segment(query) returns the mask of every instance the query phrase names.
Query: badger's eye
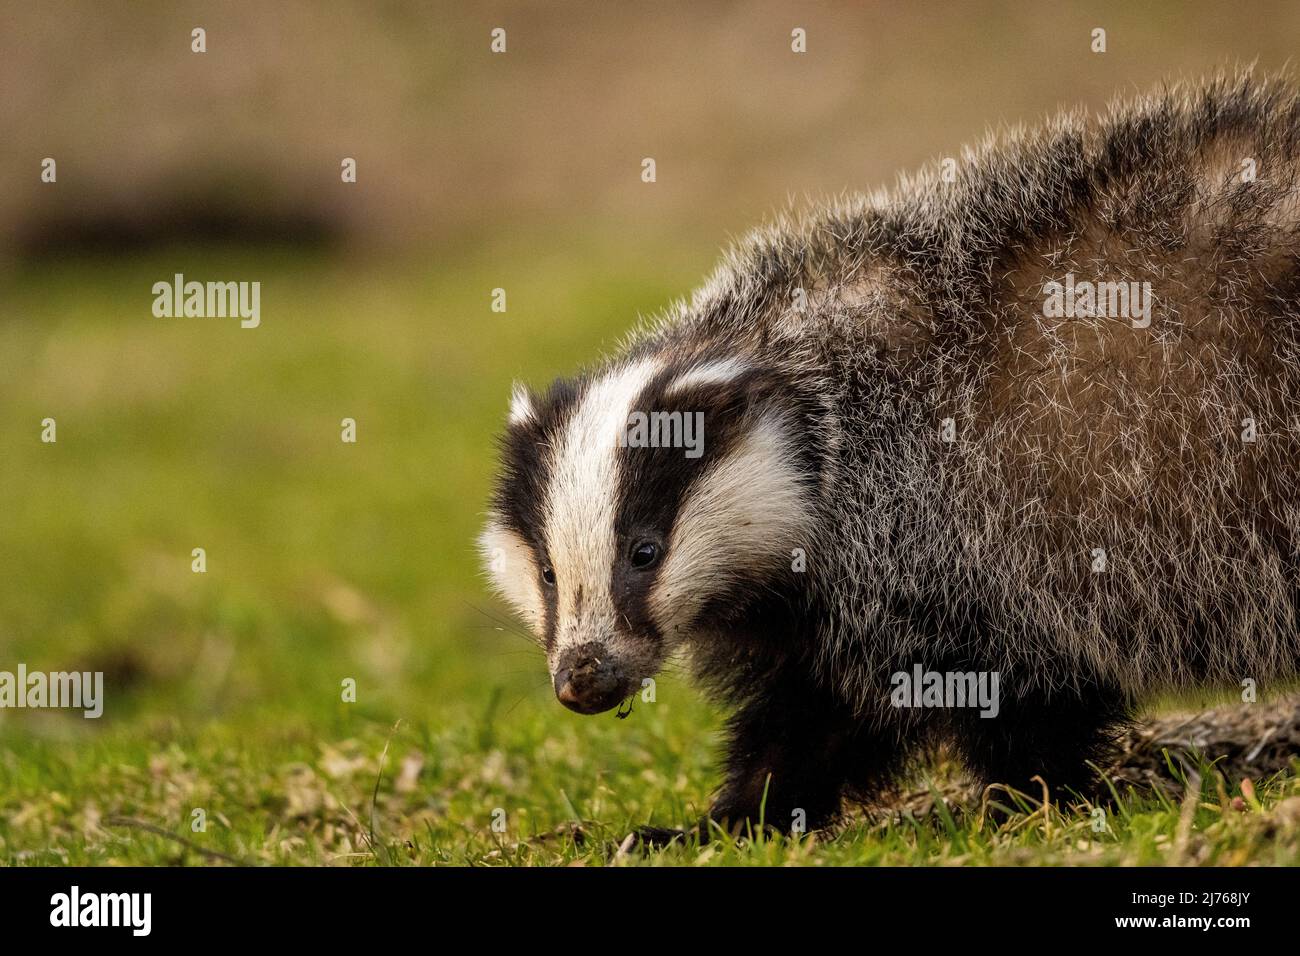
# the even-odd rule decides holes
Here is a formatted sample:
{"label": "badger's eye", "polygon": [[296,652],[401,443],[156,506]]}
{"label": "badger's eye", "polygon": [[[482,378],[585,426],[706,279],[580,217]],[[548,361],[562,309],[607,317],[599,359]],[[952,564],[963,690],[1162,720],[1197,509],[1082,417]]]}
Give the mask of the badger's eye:
{"label": "badger's eye", "polygon": [[655,564],[659,557],[659,547],[651,542],[641,542],[632,549],[630,560],[633,567],[642,569],[647,568]]}
{"label": "badger's eye", "polygon": [[544,566],[541,571],[541,575],[544,582],[549,586],[553,587],[556,583],[556,579],[554,571],[550,566]]}

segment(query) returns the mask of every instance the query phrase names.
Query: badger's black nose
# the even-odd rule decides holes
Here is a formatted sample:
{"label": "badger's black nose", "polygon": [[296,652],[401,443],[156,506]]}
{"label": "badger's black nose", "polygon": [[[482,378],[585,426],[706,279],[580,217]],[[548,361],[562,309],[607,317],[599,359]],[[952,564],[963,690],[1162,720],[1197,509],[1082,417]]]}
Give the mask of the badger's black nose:
{"label": "badger's black nose", "polygon": [[555,671],[554,682],[557,699],[570,709],[583,714],[596,714],[610,709],[618,704],[624,696],[622,679],[617,667],[602,655],[602,650],[585,646],[567,653],[561,659]]}

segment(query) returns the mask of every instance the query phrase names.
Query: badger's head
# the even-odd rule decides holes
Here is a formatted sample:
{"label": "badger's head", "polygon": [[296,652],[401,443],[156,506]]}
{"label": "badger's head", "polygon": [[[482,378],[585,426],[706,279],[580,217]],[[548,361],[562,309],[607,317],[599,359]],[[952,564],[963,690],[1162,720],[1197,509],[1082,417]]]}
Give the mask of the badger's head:
{"label": "badger's head", "polygon": [[628,359],[593,376],[557,382],[541,397],[516,386],[503,443],[503,466],[480,545],[493,585],[519,612],[544,645],[556,695],[570,709],[590,715],[610,709],[640,689],[679,644],[717,634],[722,621],[743,620],[743,610],[790,573],[794,549],[806,547],[821,456],[813,435],[811,406],[787,380],[737,359],[701,359],[673,362],[657,356]]}

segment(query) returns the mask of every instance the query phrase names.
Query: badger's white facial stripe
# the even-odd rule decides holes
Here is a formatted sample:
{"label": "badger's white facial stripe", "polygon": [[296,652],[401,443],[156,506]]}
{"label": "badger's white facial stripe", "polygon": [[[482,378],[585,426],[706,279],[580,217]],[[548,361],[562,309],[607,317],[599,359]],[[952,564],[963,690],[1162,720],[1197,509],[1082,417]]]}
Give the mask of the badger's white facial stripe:
{"label": "badger's white facial stripe", "polygon": [[509,414],[509,424],[516,425],[535,419],[536,414],[531,397],[526,387],[517,381],[512,387],[511,402]]}
{"label": "badger's white facial stripe", "polygon": [[690,489],[675,522],[667,551],[650,600],[651,613],[662,635],[669,643],[686,636],[682,631],[690,624],[706,600],[731,580],[761,578],[761,574],[789,560],[792,548],[804,546],[801,534],[808,520],[808,505],[781,422],[766,416],[738,441],[728,455],[713,465]]}
{"label": "badger's white facial stripe", "polygon": [[505,527],[497,519],[491,518],[479,538],[479,549],[494,589],[513,606],[535,633],[541,635],[545,627],[545,605],[539,585],[539,569],[534,560],[532,550],[516,533]]}
{"label": "badger's white facial stripe", "polygon": [[670,396],[674,393],[695,386],[724,384],[747,371],[747,365],[739,359],[729,358],[708,362],[691,368],[673,381],[665,390],[665,396]]}
{"label": "badger's white facial stripe", "polygon": [[615,523],[618,511],[618,442],[627,427],[634,400],[662,368],[656,361],[645,360],[619,368],[590,384],[554,447],[545,511],[545,536],[556,579],[558,602],[555,648],[577,640],[614,639],[615,609],[610,590],[610,576],[616,560]]}

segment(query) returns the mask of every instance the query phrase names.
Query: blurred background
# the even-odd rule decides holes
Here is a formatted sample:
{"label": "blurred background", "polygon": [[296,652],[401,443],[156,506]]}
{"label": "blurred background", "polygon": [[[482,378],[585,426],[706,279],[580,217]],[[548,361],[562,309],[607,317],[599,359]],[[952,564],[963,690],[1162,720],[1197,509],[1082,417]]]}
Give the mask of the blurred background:
{"label": "blurred background", "polygon": [[[619,729],[567,714],[551,701],[543,665],[481,586],[474,549],[511,379],[538,384],[596,358],[637,320],[694,288],[725,244],[784,207],[878,186],[1003,124],[1031,123],[1060,106],[1099,106],[1162,81],[1256,60],[1264,73],[1285,67],[1300,29],[1297,3],[814,3],[0,2],[0,669],[104,670],[109,688],[104,717],[94,722],[54,712],[0,711],[0,851],[98,861],[101,812],[177,813],[232,762],[249,769],[247,801],[284,808],[290,781],[372,765],[394,721],[404,719],[419,793],[444,792],[409,810],[445,822],[456,800],[529,784],[511,754],[590,778],[592,754]],[[703,801],[714,714],[682,686],[616,746],[676,748],[687,780],[664,790]],[[261,327],[215,318],[154,318],[152,283],[186,279],[261,282]],[[332,849],[356,844],[354,835],[322,837],[329,813],[303,825]],[[340,705],[342,679],[357,680],[357,704]],[[342,418],[357,420],[357,443],[340,442]],[[42,419],[57,420],[57,444],[40,442]],[[207,573],[191,572],[193,548],[207,549]],[[506,53],[490,52],[491,30],[506,29]],[[357,182],[340,181],[343,158],[356,159]],[[806,30],[807,53],[791,52],[792,29]],[[44,158],[57,160],[57,182],[41,182]],[[641,182],[644,157],[656,160],[657,182]],[[206,31],[206,53],[190,51],[195,27]],[[1096,27],[1106,29],[1106,53],[1091,52]],[[506,289],[507,311],[491,310],[494,288]]]}

